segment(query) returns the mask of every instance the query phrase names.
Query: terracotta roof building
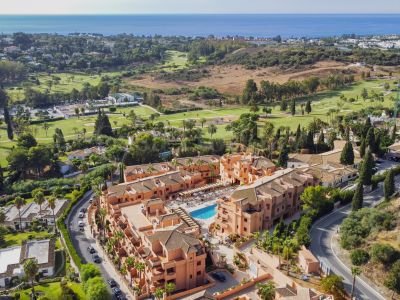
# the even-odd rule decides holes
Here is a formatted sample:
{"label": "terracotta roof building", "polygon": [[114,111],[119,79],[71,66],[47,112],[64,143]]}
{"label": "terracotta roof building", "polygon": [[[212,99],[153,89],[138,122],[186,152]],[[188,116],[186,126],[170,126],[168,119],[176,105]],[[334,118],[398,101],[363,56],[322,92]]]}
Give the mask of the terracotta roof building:
{"label": "terracotta roof building", "polygon": [[274,175],[269,176],[259,179],[250,185],[240,187],[235,190],[228,199],[219,199],[215,222],[218,234],[223,235],[235,234],[249,236],[254,232],[269,228],[278,220],[291,216],[301,208],[299,197],[306,187],[316,185],[320,182],[311,175],[295,169],[278,170]]}

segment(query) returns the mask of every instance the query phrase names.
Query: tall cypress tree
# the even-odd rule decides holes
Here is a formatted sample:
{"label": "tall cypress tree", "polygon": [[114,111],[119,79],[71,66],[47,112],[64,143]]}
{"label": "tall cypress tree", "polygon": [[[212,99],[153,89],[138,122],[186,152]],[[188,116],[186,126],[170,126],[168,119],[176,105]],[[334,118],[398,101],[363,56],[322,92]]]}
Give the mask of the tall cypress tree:
{"label": "tall cypress tree", "polygon": [[354,163],[354,154],[353,147],[350,141],[347,141],[342,151],[341,155],[340,162],[345,165],[353,165]]}
{"label": "tall cypress tree", "polygon": [[363,158],[365,154],[366,150],[366,145],[365,138],[362,138],[360,146],[360,154],[361,158]]}
{"label": "tall cypress tree", "polygon": [[291,108],[290,106],[291,111],[291,115],[294,116],[296,112],[296,104],[295,99],[292,99],[291,104]]}
{"label": "tall cypress tree", "polygon": [[371,127],[368,131],[366,137],[366,142],[369,147],[373,153],[376,153],[376,149],[375,138],[374,128]]}
{"label": "tall cypress tree", "polygon": [[106,135],[111,136],[112,134],[112,129],[111,124],[107,115],[99,110],[97,118],[95,122],[94,134],[101,135]]}
{"label": "tall cypress tree", "polygon": [[120,183],[124,183],[125,179],[124,181],[124,165],[125,164],[121,163],[119,165],[119,181]]}
{"label": "tall cypress tree", "polygon": [[360,182],[365,185],[368,186],[372,184],[372,179],[373,171],[374,165],[375,167],[374,159],[370,150],[369,149],[361,165],[360,170]]}
{"label": "tall cypress tree", "polygon": [[309,114],[309,112],[310,114],[312,110],[311,106],[311,102],[309,99],[306,103],[305,111]]}
{"label": "tall cypress tree", "polygon": [[297,145],[298,144],[300,140],[301,136],[301,128],[300,124],[298,124],[298,128],[297,126],[295,141]]}
{"label": "tall cypress tree", "polygon": [[394,143],[396,142],[396,137],[397,127],[395,123],[392,130],[391,138],[391,142]]}
{"label": "tall cypress tree", "polygon": [[357,186],[355,192],[353,196],[352,203],[352,210],[355,211],[356,211],[362,208],[363,204],[363,185],[360,181]]}
{"label": "tall cypress tree", "polygon": [[2,191],[4,187],[4,179],[3,170],[1,166],[0,167],[0,191]]}
{"label": "tall cypress tree", "polygon": [[307,146],[306,148],[310,150],[311,153],[315,152],[314,151],[314,135],[312,131],[313,130],[309,130],[307,134],[306,142]]}
{"label": "tall cypress tree", "polygon": [[288,149],[286,145],[284,145],[281,150],[278,159],[278,165],[282,167],[286,167],[288,159],[289,159],[288,153],[289,153]]}
{"label": "tall cypress tree", "polygon": [[7,105],[5,105],[4,110],[4,116],[5,122],[7,126],[7,135],[9,140],[13,140],[14,137],[13,132],[12,121],[10,116],[9,113]]}
{"label": "tall cypress tree", "polygon": [[395,178],[393,170],[389,170],[385,178],[384,183],[384,194],[385,200],[389,200],[392,195],[394,194],[395,190]]}
{"label": "tall cypress tree", "polygon": [[365,138],[368,132],[372,127],[372,126],[371,122],[370,117],[367,117],[363,130],[363,135]]}

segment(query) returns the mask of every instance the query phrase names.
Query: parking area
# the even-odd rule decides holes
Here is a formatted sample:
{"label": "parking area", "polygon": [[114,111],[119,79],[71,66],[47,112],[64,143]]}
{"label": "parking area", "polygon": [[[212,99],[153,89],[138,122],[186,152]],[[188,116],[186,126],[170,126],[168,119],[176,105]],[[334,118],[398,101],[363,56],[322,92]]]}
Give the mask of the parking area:
{"label": "parking area", "polygon": [[[226,290],[231,287],[238,285],[240,282],[240,280],[235,278],[232,274],[225,270],[217,270],[219,271],[215,271],[208,273],[215,281],[216,283],[215,285],[207,289],[208,292],[212,294],[216,292],[220,292]],[[218,280],[218,279],[213,277],[212,274],[217,272],[221,274],[225,277],[225,281]]]}

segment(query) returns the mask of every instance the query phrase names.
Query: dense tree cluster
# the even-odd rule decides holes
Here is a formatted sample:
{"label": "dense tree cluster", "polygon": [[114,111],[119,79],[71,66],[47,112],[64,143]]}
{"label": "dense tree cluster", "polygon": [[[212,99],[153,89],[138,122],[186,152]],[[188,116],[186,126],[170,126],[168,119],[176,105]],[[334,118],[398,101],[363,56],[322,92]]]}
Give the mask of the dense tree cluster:
{"label": "dense tree cluster", "polygon": [[392,223],[393,217],[390,213],[377,210],[373,208],[363,208],[353,212],[345,219],[340,227],[340,242],[342,247],[346,249],[353,249],[362,245],[365,241],[365,239],[371,232],[385,229],[386,230],[392,228]]}

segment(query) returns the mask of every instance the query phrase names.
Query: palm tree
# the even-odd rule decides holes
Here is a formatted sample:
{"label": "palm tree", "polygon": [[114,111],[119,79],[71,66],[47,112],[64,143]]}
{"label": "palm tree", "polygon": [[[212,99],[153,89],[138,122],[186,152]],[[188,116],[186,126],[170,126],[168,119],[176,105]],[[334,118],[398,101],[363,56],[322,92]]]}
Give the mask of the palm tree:
{"label": "palm tree", "polygon": [[264,284],[257,284],[258,291],[257,293],[260,297],[263,300],[271,300],[275,299],[275,286],[273,282],[271,281],[269,281]]}
{"label": "palm tree", "polygon": [[38,188],[34,190],[33,189],[32,193],[31,193],[34,199],[34,202],[39,205],[40,211],[41,213],[42,209],[41,207],[44,201],[45,201],[44,190],[40,188]]}
{"label": "palm tree", "polygon": [[105,232],[105,217],[107,214],[107,213],[106,209],[102,208],[100,208],[98,212],[100,218],[100,222],[102,227],[102,235],[104,238]]}
{"label": "palm tree", "polygon": [[171,293],[175,291],[176,287],[175,283],[171,282],[168,282],[165,286],[165,290],[167,294],[167,295],[171,295]]}
{"label": "palm tree", "polygon": [[139,278],[140,280],[142,276],[141,276],[143,271],[145,270],[145,264],[141,262],[136,262],[135,264],[135,268],[139,273]]}
{"label": "palm tree", "polygon": [[120,241],[124,238],[124,233],[121,231],[117,231],[114,235],[114,237],[116,241],[116,242],[118,245],[118,247],[121,247]]}
{"label": "palm tree", "polygon": [[22,231],[22,224],[21,213],[20,211],[22,207],[26,204],[26,200],[23,198],[19,196],[17,196],[14,200],[15,205],[18,210],[19,215],[20,231]]}
{"label": "palm tree", "polygon": [[39,271],[38,262],[36,258],[30,258],[25,261],[23,266],[24,272],[28,279],[30,279],[31,283],[31,284],[33,299],[37,299],[36,298],[34,287],[34,280]]}
{"label": "palm tree", "polygon": [[204,125],[206,123],[206,119],[205,118],[201,118],[200,121],[202,129]]}
{"label": "palm tree", "polygon": [[254,232],[252,235],[253,239],[255,239],[257,248],[259,246],[260,238],[260,232],[256,231],[258,232]]}
{"label": "palm tree", "polygon": [[287,266],[287,275],[289,275],[290,268],[290,264],[289,262],[291,258],[293,251],[293,247],[290,241],[288,240],[287,239],[284,243],[284,246],[282,252],[283,255],[286,260]]}
{"label": "palm tree", "polygon": [[48,131],[49,129],[52,125],[48,123],[44,122],[46,123],[43,123],[42,127],[45,131],[46,136],[47,138]]}
{"label": "palm tree", "polygon": [[215,124],[210,124],[207,129],[207,130],[210,135],[210,136],[212,140],[213,133],[214,135],[217,131],[217,128]]}
{"label": "palm tree", "polygon": [[353,266],[351,269],[351,271],[353,278],[351,293],[351,297],[349,298],[353,299],[355,289],[356,277],[360,275],[361,273],[361,269],[358,267]]}
{"label": "palm tree", "polygon": [[89,168],[87,163],[84,161],[80,164],[79,168],[80,170],[84,175],[88,170]]}
{"label": "palm tree", "polygon": [[52,211],[54,225],[54,229],[55,233],[57,231],[56,228],[57,228],[56,226],[56,222],[54,210],[56,206],[55,201],[56,203],[56,197],[54,196],[50,196],[49,198],[48,196],[47,202],[48,200],[48,205]]}
{"label": "palm tree", "polygon": [[154,296],[158,299],[162,299],[164,294],[164,290],[160,288],[157,288],[154,293]]}
{"label": "palm tree", "polygon": [[131,280],[131,284],[132,286],[133,276],[131,274],[131,270],[135,265],[135,261],[132,257],[128,257],[125,261],[126,268],[128,271],[130,275]]}

